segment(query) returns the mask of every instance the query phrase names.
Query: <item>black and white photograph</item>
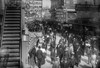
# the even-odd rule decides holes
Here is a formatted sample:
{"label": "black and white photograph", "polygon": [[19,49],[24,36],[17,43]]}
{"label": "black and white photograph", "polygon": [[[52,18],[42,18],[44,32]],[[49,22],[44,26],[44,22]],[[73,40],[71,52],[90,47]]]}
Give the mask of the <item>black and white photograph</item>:
{"label": "black and white photograph", "polygon": [[0,68],[100,68],[100,0],[0,0]]}

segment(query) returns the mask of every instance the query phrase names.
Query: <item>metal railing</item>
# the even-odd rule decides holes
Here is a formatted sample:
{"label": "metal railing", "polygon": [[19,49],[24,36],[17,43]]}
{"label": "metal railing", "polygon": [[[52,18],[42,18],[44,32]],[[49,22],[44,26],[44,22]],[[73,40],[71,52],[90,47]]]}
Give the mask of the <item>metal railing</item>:
{"label": "metal railing", "polygon": [[[4,3],[3,17],[2,20],[1,33],[2,31],[1,36],[1,44],[0,48],[2,48],[3,36],[4,29],[5,19],[6,13],[5,15],[6,11],[6,4],[5,0],[4,0],[3,4]],[[8,54],[6,54],[2,56],[0,54],[0,68],[6,68],[7,61],[8,57]]]}
{"label": "metal railing", "polygon": [[[2,31],[2,35],[1,38],[2,36],[1,42],[1,46],[0,47],[2,47],[3,38],[4,26],[5,22],[5,18],[6,14],[5,15],[7,6],[11,5],[10,4],[10,0],[4,0],[4,9],[3,18],[2,29],[1,33]],[[21,68],[22,63],[21,59],[22,61],[22,21],[20,21],[20,30],[21,28],[20,32],[21,31],[20,36],[21,40],[20,38],[20,68]],[[22,7],[21,3],[23,3],[21,1],[23,0],[11,0],[13,1],[17,1],[15,2],[19,5],[18,8],[20,8],[21,11],[21,5]],[[5,60],[3,61],[0,61],[0,63],[3,63],[3,64],[3,66],[1,67],[0,65],[0,68],[5,68],[6,68],[6,64],[5,66],[4,63],[3,62],[5,61],[6,62],[5,59],[8,57],[3,57],[4,59]],[[21,16],[21,15],[20,14],[20,16]]]}
{"label": "metal railing", "polygon": [[20,20],[21,18],[20,25],[20,32],[21,30],[20,35],[20,39],[21,37],[20,42],[20,68],[22,68],[22,21],[23,23],[22,18],[22,0],[18,0],[20,3],[21,14],[20,17],[21,17]]}
{"label": "metal railing", "polygon": [[4,0],[4,4],[5,8],[4,6],[3,18],[2,24],[2,28],[1,33],[2,31],[1,35],[2,39],[1,40],[1,48],[2,46],[3,38],[4,26],[5,21],[5,17],[6,13],[5,15],[6,11],[6,7],[5,0]]}

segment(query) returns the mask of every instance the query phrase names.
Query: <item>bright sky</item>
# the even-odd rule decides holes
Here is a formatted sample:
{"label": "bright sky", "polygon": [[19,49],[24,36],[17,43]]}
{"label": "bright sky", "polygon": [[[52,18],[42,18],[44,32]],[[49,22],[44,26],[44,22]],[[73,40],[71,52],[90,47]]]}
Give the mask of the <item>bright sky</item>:
{"label": "bright sky", "polygon": [[49,7],[50,9],[51,5],[51,0],[43,0],[43,7]]}

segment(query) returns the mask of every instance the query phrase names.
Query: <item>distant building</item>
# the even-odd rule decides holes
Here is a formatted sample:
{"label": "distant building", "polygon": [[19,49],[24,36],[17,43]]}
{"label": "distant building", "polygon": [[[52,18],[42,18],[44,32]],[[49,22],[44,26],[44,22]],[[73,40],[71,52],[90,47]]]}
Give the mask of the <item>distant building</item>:
{"label": "distant building", "polygon": [[77,0],[64,0],[64,8],[67,9],[74,9],[75,7],[75,2],[76,4]]}
{"label": "distant building", "polygon": [[42,20],[42,0],[27,0],[25,1],[28,6],[28,9],[25,10],[29,12],[26,13],[26,18],[25,16],[26,21],[32,21],[36,19],[37,20]]}
{"label": "distant building", "polygon": [[43,8],[42,11],[42,19],[47,20],[45,19],[50,19],[51,17],[51,13],[49,12],[49,8],[47,7],[48,8]]}
{"label": "distant building", "polygon": [[35,18],[41,20],[42,18],[42,0],[34,0],[33,3],[34,6],[33,7],[34,11],[37,15],[36,14]]}
{"label": "distant building", "polygon": [[64,7],[64,0],[51,0],[51,9],[58,8],[62,8],[63,5]]}
{"label": "distant building", "polygon": [[[50,10],[51,14],[51,19],[54,20],[58,20],[56,19],[62,15],[64,3],[64,0],[51,0],[51,12]],[[61,12],[59,12],[59,10],[60,8],[61,10],[60,9]],[[60,14],[58,13],[62,13]]]}
{"label": "distant building", "polygon": [[56,21],[63,22],[67,21],[66,20],[66,12],[63,11],[63,9],[56,9]]}
{"label": "distant building", "polygon": [[89,4],[93,4],[98,5],[100,4],[100,0],[77,0],[77,3],[85,4],[83,3],[88,2]]}

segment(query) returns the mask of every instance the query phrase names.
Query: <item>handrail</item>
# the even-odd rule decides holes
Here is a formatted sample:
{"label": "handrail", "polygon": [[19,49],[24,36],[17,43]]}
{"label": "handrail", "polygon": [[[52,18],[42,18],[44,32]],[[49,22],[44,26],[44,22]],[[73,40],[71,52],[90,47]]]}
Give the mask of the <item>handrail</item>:
{"label": "handrail", "polygon": [[6,13],[5,15],[6,11],[6,7],[5,0],[4,1],[4,11],[3,9],[4,13],[3,11],[3,17],[2,28],[1,33],[2,31],[1,35],[2,39],[1,40],[1,46],[0,47],[2,47],[3,38],[4,26],[5,21],[5,17]]}
{"label": "handrail", "polygon": [[21,13],[20,17],[21,15],[20,20],[21,18],[20,25],[20,32],[21,30],[20,35],[20,39],[21,37],[20,42],[20,68],[22,68],[22,0],[20,0],[20,5]]}
{"label": "handrail", "polygon": [[[5,19],[6,13],[5,15],[6,11],[6,7],[5,0],[4,1],[4,11],[3,9],[4,12],[3,13],[2,24],[1,28],[2,26],[1,30],[2,34],[1,32],[1,46],[0,47],[2,47],[3,37],[4,27]],[[0,60],[0,64],[2,62],[3,63],[3,66],[0,67],[2,68],[6,67],[6,65],[4,65],[5,63],[7,61],[5,61],[7,57],[4,57],[4,61],[1,61]],[[5,54],[5,56],[6,56],[6,55]]]}

